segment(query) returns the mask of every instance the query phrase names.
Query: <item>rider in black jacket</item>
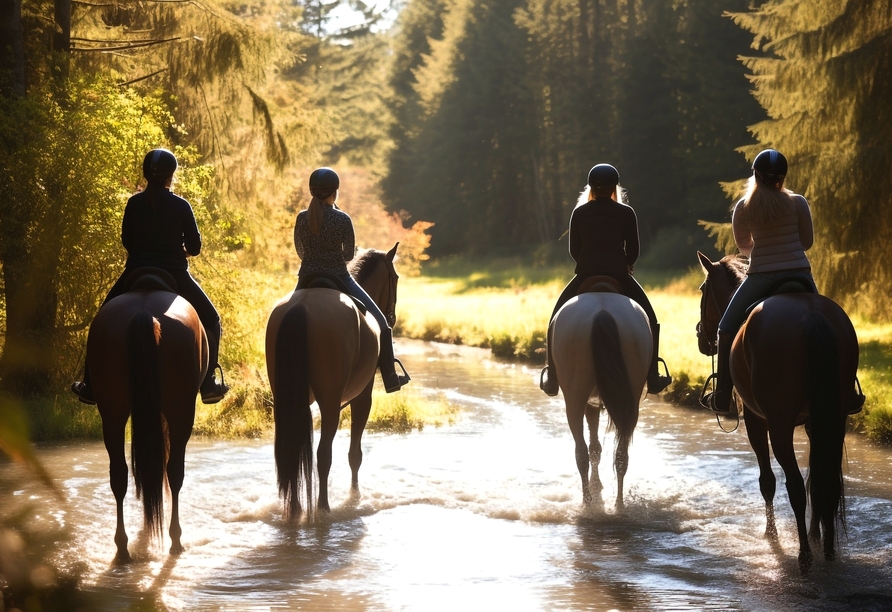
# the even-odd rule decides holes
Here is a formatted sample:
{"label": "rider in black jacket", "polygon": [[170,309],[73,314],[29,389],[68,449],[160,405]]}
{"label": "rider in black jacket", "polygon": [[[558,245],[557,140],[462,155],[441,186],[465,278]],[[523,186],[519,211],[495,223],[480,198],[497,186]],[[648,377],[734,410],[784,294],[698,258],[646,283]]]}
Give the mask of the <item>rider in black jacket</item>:
{"label": "rider in black jacket", "polygon": [[[128,255],[124,272],[108,293],[102,305],[127,291],[129,273],[138,268],[145,267],[160,268],[168,272],[176,282],[178,294],[185,298],[195,309],[207,335],[209,347],[209,369],[199,391],[205,404],[218,403],[229,389],[222,381],[222,370],[218,362],[220,337],[222,330],[219,314],[207,296],[188,271],[187,256],[198,256],[201,250],[202,241],[191,206],[188,201],[172,193],[169,189],[178,163],[173,153],[165,149],[156,149],[149,152],[144,159],[143,172],[147,182],[145,190],[132,196],[125,207],[121,238]],[[84,381],[72,383],[71,389],[83,403],[95,403],[88,370],[85,365]],[[214,375],[219,368],[222,382],[216,382]]]}
{"label": "rider in black jacket", "polygon": [[[571,215],[569,233],[569,252],[576,262],[575,275],[562,292],[551,315],[551,321],[563,305],[573,297],[587,278],[597,275],[609,276],[619,283],[625,295],[639,304],[648,316],[653,339],[653,357],[647,381],[648,393],[659,393],[671,383],[671,377],[659,374],[659,326],[653,309],[643,289],[632,275],[640,250],[637,220],[634,210],[622,201],[626,192],[620,187],[618,170],[608,164],[598,164],[591,169],[587,185]],[[550,396],[557,395],[559,387],[549,341],[547,348],[547,363],[540,376],[540,388]]]}

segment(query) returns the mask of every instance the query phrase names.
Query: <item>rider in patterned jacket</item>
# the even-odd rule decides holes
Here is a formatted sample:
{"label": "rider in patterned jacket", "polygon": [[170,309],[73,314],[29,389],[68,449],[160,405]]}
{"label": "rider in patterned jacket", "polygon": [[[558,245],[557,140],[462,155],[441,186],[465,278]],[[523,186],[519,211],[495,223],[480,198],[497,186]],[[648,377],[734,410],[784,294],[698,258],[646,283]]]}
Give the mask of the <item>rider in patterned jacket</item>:
{"label": "rider in patterned jacket", "polygon": [[[339,185],[339,177],[333,169],[324,167],[316,170],[310,175],[309,186],[312,197],[309,208],[298,213],[294,231],[294,243],[301,262],[299,277],[304,278],[311,274],[324,273],[338,278],[346,287],[351,295],[364,304],[377,321],[381,330],[379,365],[386,392],[391,393],[397,391],[411,379],[407,374],[397,375],[396,371],[391,328],[385,316],[375,302],[355,280],[348,270],[346,263],[355,257],[355,237],[352,221],[348,214],[336,207]],[[299,279],[298,288],[303,288]]]}

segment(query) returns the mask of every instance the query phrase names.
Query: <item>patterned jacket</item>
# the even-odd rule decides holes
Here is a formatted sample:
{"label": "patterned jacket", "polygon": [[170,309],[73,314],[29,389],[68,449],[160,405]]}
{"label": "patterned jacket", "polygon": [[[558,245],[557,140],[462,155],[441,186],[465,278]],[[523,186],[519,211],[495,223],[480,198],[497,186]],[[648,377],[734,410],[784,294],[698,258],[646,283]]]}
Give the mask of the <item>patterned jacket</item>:
{"label": "patterned jacket", "polygon": [[348,274],[346,262],[352,260],[355,254],[355,237],[352,221],[348,214],[334,207],[325,205],[323,209],[321,228],[318,234],[312,234],[309,227],[309,217],[307,209],[298,214],[294,231],[294,243],[302,263],[298,274],[315,273],[325,273],[341,276]]}

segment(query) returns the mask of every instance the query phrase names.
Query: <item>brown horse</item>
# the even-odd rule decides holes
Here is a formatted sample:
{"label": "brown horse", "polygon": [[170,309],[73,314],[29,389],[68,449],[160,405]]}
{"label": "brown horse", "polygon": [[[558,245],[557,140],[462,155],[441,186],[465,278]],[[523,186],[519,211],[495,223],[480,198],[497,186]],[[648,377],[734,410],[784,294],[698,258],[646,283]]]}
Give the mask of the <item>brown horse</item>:
{"label": "brown horse", "polygon": [[[279,490],[284,499],[286,515],[292,519],[300,514],[302,495],[309,514],[314,494],[313,451],[313,421],[310,405],[315,399],[321,414],[321,438],[318,449],[319,509],[329,511],[327,484],[332,460],[332,443],[339,424],[340,410],[349,403],[351,407],[351,439],[348,458],[352,473],[352,489],[358,492],[358,472],[362,461],[361,438],[371,410],[373,382],[378,360],[380,328],[371,313],[365,313],[350,296],[330,288],[297,289],[275,305],[267,325],[266,340],[267,367],[274,400],[275,426],[275,456]],[[392,264],[398,244],[388,252],[369,250],[354,261],[351,271],[358,282],[381,309],[391,325],[395,322],[396,295],[398,276]]]}
{"label": "brown horse", "polygon": [[[776,480],[770,464],[769,443],[786,476],[786,486],[797,524],[800,547],[798,560],[803,572],[810,567],[812,560],[805,519],[807,501],[805,485],[796,460],[793,445],[793,428],[804,423],[810,441],[808,493],[812,511],[810,531],[815,543],[820,543],[823,530],[823,548],[825,559],[834,559],[837,522],[845,528],[845,507],[842,466],[846,418],[857,398],[854,393],[859,354],[858,342],[852,323],[840,306],[827,297],[811,293],[783,293],[769,297],[755,306],[733,341],[730,361],[733,383],[742,402],[747,433],[760,467],[760,489],[765,502],[767,522],[766,537],[777,538],[773,506]],[[719,321],[734,291],[745,275],[746,263],[731,255],[715,263],[698,251],[698,257],[707,278],[701,286],[700,351],[707,355],[715,354],[715,340]]]}
{"label": "brown horse", "polygon": [[116,562],[130,562],[123,516],[123,501],[129,484],[125,454],[125,427],[132,415],[131,462],[137,496],[142,497],[145,526],[152,536],[161,537],[165,475],[171,491],[170,554],[183,552],[178,511],[178,496],[183,482],[185,448],[192,432],[197,392],[208,368],[208,341],[193,306],[170,289],[172,279],[163,279],[164,271],[158,276],[142,276],[128,292],[107,302],[96,315],[88,335],[88,360],[97,404],[102,420],[104,442],[110,459],[110,483],[117,503]]}

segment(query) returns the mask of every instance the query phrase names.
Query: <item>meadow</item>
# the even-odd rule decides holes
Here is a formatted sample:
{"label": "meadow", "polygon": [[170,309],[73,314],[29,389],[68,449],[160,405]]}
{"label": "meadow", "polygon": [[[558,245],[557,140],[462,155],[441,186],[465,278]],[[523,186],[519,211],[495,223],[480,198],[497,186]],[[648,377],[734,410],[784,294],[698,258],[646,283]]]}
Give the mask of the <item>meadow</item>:
{"label": "meadow", "polygon": [[[495,358],[544,365],[545,336],[549,317],[556,299],[568,278],[568,270],[551,268],[529,269],[507,262],[482,269],[466,262],[428,265],[423,276],[400,279],[396,335],[410,338],[490,348]],[[705,379],[713,370],[712,358],[699,354],[695,331],[699,316],[700,285],[704,276],[699,268],[692,268],[685,274],[664,276],[643,276],[638,279],[645,287],[661,323],[661,353],[668,365],[674,380],[662,397],[670,403],[700,409],[697,399]],[[850,430],[862,433],[877,443],[892,445],[892,324],[878,323],[856,316],[853,320],[859,339],[861,351],[859,379],[867,399],[863,412],[849,419]]]}

